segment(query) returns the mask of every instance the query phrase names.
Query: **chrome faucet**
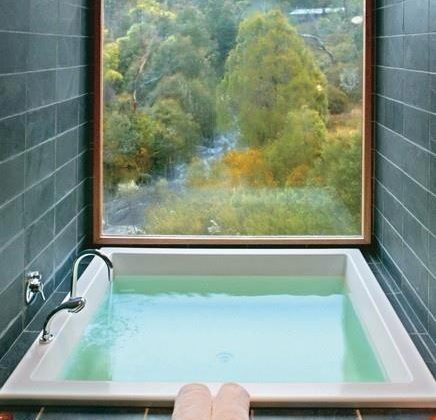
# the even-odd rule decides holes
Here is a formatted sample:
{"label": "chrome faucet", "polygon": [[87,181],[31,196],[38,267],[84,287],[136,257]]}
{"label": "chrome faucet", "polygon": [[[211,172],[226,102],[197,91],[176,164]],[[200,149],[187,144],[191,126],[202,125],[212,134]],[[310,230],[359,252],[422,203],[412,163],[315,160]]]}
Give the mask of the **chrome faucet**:
{"label": "chrome faucet", "polygon": [[76,297],[76,293],[77,286],[79,265],[83,258],[90,256],[93,256],[101,258],[107,266],[108,274],[108,280],[112,282],[113,274],[113,264],[107,256],[103,254],[99,251],[94,249],[86,249],[79,254],[74,262],[70,293],[70,299]]}
{"label": "chrome faucet", "polygon": [[86,301],[83,297],[76,297],[68,300],[60,305],[52,311],[50,312],[45,321],[41,338],[40,337],[40,342],[44,344],[51,342],[53,338],[53,334],[51,334],[51,323],[53,319],[56,314],[63,310],[68,310],[69,312],[76,313],[81,311],[85,307]]}
{"label": "chrome faucet", "polygon": [[50,329],[51,323],[56,314],[63,310],[67,310],[72,313],[76,313],[81,311],[85,307],[86,301],[83,297],[77,297],[76,292],[77,286],[79,265],[82,259],[88,256],[95,256],[101,258],[106,264],[108,271],[108,278],[111,282],[113,275],[113,265],[109,258],[97,250],[88,249],[83,251],[79,254],[74,262],[73,267],[70,295],[69,299],[50,312],[45,321],[42,334],[40,340],[41,343],[47,343],[51,342],[53,338],[53,334],[51,334]]}

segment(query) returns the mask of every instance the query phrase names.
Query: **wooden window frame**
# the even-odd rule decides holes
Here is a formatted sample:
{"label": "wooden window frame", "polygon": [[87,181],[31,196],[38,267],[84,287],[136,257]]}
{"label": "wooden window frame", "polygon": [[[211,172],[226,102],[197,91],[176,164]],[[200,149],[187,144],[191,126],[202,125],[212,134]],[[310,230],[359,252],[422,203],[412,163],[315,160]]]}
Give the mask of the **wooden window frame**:
{"label": "wooden window frame", "polygon": [[166,235],[128,236],[104,234],[102,230],[103,210],[103,68],[103,15],[102,0],[95,1],[93,21],[94,31],[94,58],[93,62],[94,74],[93,86],[94,90],[93,116],[93,243],[98,246],[103,245],[129,245],[133,246],[174,245],[218,245],[236,246],[247,245],[265,246],[284,245],[367,245],[371,243],[372,219],[372,175],[373,103],[372,99],[373,85],[373,22],[372,16],[373,0],[364,0],[364,52],[363,111],[362,172],[362,235],[350,236],[228,236]]}

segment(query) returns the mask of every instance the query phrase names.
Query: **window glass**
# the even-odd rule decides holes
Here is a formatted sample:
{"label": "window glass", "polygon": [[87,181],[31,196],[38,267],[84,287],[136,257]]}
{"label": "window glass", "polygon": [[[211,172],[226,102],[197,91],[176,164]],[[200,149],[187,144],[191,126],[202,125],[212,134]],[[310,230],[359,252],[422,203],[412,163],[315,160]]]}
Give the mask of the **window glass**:
{"label": "window glass", "polygon": [[362,236],[362,188],[364,37],[364,0],[104,0],[103,84],[103,201],[102,234],[107,235],[136,235],[275,236]]}

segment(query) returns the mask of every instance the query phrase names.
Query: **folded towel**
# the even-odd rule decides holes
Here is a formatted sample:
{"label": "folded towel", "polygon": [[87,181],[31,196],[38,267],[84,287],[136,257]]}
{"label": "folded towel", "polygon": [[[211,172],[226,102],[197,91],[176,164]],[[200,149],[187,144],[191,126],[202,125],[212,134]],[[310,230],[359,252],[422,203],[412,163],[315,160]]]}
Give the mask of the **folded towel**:
{"label": "folded towel", "polygon": [[210,420],[212,407],[212,397],[210,391],[206,386],[199,384],[190,384],[182,387],[179,392],[175,402],[172,420]]}
{"label": "folded towel", "polygon": [[223,385],[216,396],[213,402],[212,413],[212,420],[249,420],[250,397],[247,391],[238,384],[229,383]]}

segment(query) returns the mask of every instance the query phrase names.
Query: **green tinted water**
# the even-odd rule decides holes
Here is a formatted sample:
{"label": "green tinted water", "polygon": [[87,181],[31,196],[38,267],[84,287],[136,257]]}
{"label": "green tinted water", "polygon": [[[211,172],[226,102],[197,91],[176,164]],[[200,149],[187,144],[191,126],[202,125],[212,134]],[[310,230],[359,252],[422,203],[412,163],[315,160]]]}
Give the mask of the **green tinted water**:
{"label": "green tinted water", "polygon": [[330,277],[240,277],[146,276],[116,278],[102,305],[92,320],[70,358],[61,377],[70,380],[87,380],[185,382],[360,382],[385,381],[385,375],[345,292],[343,279]]}

